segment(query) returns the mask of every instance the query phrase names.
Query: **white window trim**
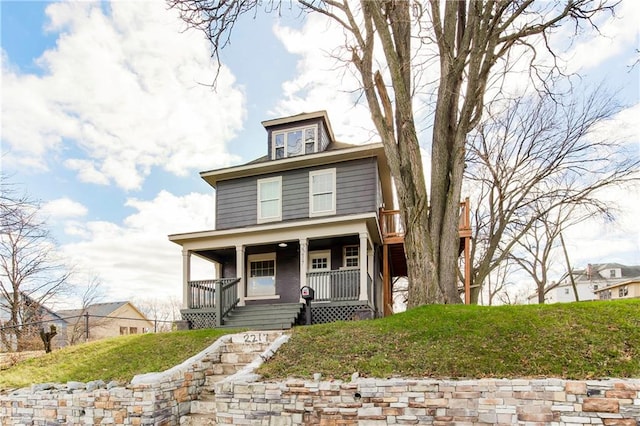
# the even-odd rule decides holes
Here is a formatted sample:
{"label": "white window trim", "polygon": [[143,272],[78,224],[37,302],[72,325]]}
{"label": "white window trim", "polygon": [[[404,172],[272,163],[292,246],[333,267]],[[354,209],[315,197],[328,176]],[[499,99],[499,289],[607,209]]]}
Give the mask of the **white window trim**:
{"label": "white window trim", "polygon": [[[309,217],[316,217],[323,216],[332,215],[336,214],[336,171],[335,167],[330,169],[325,169],[313,171],[309,171]],[[333,183],[332,194],[332,209],[324,211],[314,211],[313,197],[314,195],[313,191],[312,178],[314,176],[321,175],[325,174],[331,174]]]}
{"label": "white window trim", "polygon": [[[284,154],[282,159],[290,158],[287,151],[287,147],[286,134],[290,132],[294,132],[302,129],[303,135],[307,129],[313,129],[315,133],[314,142],[314,146],[313,153],[317,153],[319,145],[319,133],[317,124],[312,125],[300,126],[288,128],[272,132],[271,139],[271,155],[272,159],[276,160],[276,143],[275,145],[276,136],[284,134],[285,135],[284,142]],[[296,155],[297,156],[306,155],[306,141],[303,139],[302,154]]]}
{"label": "white window trim", "polygon": [[[319,271],[317,272],[327,271],[331,271],[331,250],[318,250],[309,252],[308,270],[310,272]],[[327,269],[317,270],[312,269],[312,258],[327,258]]]}
{"label": "white window trim", "polygon": [[[277,298],[274,296],[280,297],[276,295],[276,287],[275,282],[277,275],[277,271],[276,254],[274,251],[269,253],[255,254],[247,256],[246,267],[246,295],[245,300],[256,300],[272,298]],[[267,260],[272,260],[274,263],[274,295],[257,295],[252,296],[248,294],[249,290],[249,281],[251,278],[250,274],[251,268],[251,263],[258,261],[264,261]]]}
{"label": "white window trim", "polygon": [[[347,246],[343,246],[343,261],[342,265],[344,265],[339,269],[359,269],[361,260],[360,259],[360,246],[358,245],[345,245]],[[355,247],[358,249],[358,253],[356,257],[358,261],[358,265],[356,266],[346,266],[347,264],[346,259],[347,261],[346,250],[349,247]]]}
{"label": "white window trim", "polygon": [[[278,177],[266,178],[257,180],[257,223],[263,223],[277,221],[282,221],[282,176],[276,176]],[[261,201],[261,183],[279,182],[279,186],[278,201],[279,201],[278,208],[278,216],[263,218],[262,216]]]}

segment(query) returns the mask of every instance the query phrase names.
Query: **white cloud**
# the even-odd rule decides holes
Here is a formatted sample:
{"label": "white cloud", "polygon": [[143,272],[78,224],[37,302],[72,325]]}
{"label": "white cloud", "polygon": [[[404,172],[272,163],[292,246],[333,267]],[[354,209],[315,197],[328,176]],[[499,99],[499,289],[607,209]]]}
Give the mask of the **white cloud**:
{"label": "white cloud", "polygon": [[82,217],[86,215],[88,210],[84,205],[65,197],[53,200],[48,202],[42,206],[42,212],[51,218],[60,219]]}
{"label": "white cloud", "polygon": [[[91,221],[84,223],[74,221],[66,223],[66,232],[81,241],[61,245],[61,250],[78,271],[87,271],[101,279],[105,290],[106,299],[128,299],[144,297],[151,295],[155,298],[181,297],[182,286],[182,261],[181,248],[168,240],[167,235],[177,233],[209,229],[213,229],[214,203],[212,194],[193,193],[180,197],[162,190],[153,200],[129,199],[125,204],[130,207],[137,211],[125,219],[122,225],[104,221]],[[210,274],[207,278],[213,278],[213,269]]]}
{"label": "white cloud", "polygon": [[615,16],[608,14],[601,14],[597,24],[601,35],[597,37],[578,37],[577,41],[571,50],[565,55],[571,72],[583,71],[593,68],[622,53],[632,54],[637,47],[640,30],[639,22],[640,16],[640,3],[636,1],[622,1],[617,5]]}
{"label": "white cloud", "polygon": [[283,116],[325,109],[328,113],[336,138],[343,142],[358,143],[380,141],[372,123],[368,108],[358,99],[360,83],[346,63],[338,58],[346,53],[335,48],[344,45],[344,35],[342,30],[319,14],[309,14],[302,29],[296,29],[279,25],[274,26],[274,34],[281,41],[288,52],[299,56],[296,78],[283,83],[283,99],[277,104],[273,116]]}
{"label": "white cloud", "polygon": [[199,32],[185,31],[175,13],[158,1],[115,1],[103,6],[99,3],[67,1],[53,3],[45,9],[49,19],[48,31],[58,34],[56,46],[37,59],[44,75],[23,74],[11,66],[3,52],[2,140],[6,164],[25,165],[45,171],[60,156],[66,159],[62,164],[77,172],[81,181],[102,184],[114,182],[123,189],[139,189],[153,167],[160,167],[173,174],[184,175],[198,169],[224,166],[237,159],[227,154],[226,145],[241,128],[245,113],[243,92],[234,85],[234,78],[226,68],[221,68],[216,91],[201,83],[210,83],[215,73],[208,44]]}

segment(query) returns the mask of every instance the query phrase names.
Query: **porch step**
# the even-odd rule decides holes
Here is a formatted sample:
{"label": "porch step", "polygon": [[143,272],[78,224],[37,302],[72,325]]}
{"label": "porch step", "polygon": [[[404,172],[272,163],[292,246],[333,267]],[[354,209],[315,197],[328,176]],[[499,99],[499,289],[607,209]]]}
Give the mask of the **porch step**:
{"label": "porch step", "polygon": [[233,335],[230,340],[221,347],[220,352],[209,356],[213,360],[217,360],[206,377],[197,399],[190,402],[190,414],[180,417],[179,426],[199,426],[216,425],[216,413],[215,384],[243,368],[266,350],[282,333],[278,332],[247,332]]}
{"label": "porch step", "polygon": [[302,310],[304,305],[297,303],[285,303],[281,304],[248,305],[234,308],[225,318],[223,327],[236,328],[248,328],[256,330],[278,330],[291,328],[295,323]]}

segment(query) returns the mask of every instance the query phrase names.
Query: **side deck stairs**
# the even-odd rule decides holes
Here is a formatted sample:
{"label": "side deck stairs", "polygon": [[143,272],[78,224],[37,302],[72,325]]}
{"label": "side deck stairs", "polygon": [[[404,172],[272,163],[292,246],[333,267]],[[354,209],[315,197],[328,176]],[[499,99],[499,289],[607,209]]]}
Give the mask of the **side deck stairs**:
{"label": "side deck stairs", "polygon": [[193,426],[216,425],[217,412],[216,408],[215,387],[216,383],[238,372],[266,351],[269,347],[283,332],[277,331],[254,331],[233,335],[230,341],[224,345],[219,353],[212,355],[215,357],[219,356],[219,362],[214,363],[210,373],[206,377],[197,399],[190,402],[190,413],[181,417],[179,424],[183,426]]}

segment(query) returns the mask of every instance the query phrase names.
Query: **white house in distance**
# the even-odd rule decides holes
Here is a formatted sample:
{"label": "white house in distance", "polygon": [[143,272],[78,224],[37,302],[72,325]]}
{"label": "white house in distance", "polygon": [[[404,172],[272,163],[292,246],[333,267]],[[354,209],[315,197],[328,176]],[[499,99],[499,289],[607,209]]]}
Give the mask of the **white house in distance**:
{"label": "white house in distance", "polygon": [[[640,288],[637,293],[633,291],[619,297],[617,290],[612,290],[621,286],[628,289],[625,285],[631,285],[632,290],[636,290],[634,286],[640,286],[640,265],[624,265],[617,263],[605,263],[601,264],[590,264],[584,269],[573,270],[573,276],[580,301],[593,300],[601,300],[612,298],[623,298],[640,297]],[[548,289],[545,299],[545,303],[574,302],[576,299],[568,273],[565,273],[557,283],[553,283]],[[615,292],[615,297],[603,297]]]}

